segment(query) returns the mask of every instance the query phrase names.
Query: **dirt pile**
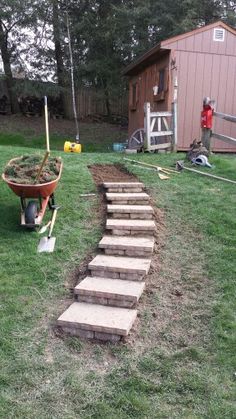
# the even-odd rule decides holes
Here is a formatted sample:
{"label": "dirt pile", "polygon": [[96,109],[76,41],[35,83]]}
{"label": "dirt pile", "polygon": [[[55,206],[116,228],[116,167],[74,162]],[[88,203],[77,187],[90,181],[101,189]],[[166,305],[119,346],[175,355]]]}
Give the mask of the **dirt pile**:
{"label": "dirt pile", "polygon": [[[10,181],[19,184],[34,184],[37,175],[41,164],[43,160],[43,156],[38,154],[33,155],[26,155],[10,160],[5,168],[4,173],[5,177]],[[58,177],[60,170],[61,163],[61,159],[57,157],[49,157],[46,163],[43,168],[43,170],[37,183],[40,184],[46,183],[54,180]]]}
{"label": "dirt pile", "polygon": [[120,164],[95,164],[89,166],[89,169],[97,186],[99,186],[103,184],[103,182],[135,182],[140,181],[135,176],[128,171],[125,167]]}

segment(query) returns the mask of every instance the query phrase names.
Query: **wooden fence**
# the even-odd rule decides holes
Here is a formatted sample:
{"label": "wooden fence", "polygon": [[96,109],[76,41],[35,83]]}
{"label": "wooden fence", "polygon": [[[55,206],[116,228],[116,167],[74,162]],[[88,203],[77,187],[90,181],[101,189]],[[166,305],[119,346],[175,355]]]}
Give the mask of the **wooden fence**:
{"label": "wooden fence", "polygon": [[[214,132],[212,132],[211,135],[213,137],[220,140],[228,143],[232,143],[236,144],[236,138],[235,138],[221,134]],[[214,110],[213,115],[213,116],[230,122],[236,123],[236,116],[234,116],[226,114],[219,112],[215,112]]]}
{"label": "wooden fence", "polygon": [[[236,143],[236,139],[231,136],[223,134],[224,133],[219,133],[212,129],[212,126],[215,118],[227,121],[232,123],[236,123],[236,116],[231,115],[220,112],[216,112],[213,107],[214,103],[214,101],[209,102],[209,108],[205,111],[208,113],[208,117],[204,113],[204,108],[201,115],[202,119],[202,142],[205,147],[209,150],[213,150],[212,149],[211,139],[213,138],[217,139],[226,143],[233,144],[235,147]],[[229,149],[231,150],[229,151],[235,151],[233,150]]]}
{"label": "wooden fence", "polygon": [[[105,98],[103,92],[92,88],[85,88],[83,87],[77,91],[76,96],[77,108],[78,114],[80,119],[84,119],[88,117],[99,116],[107,116],[107,111],[105,102]],[[110,101],[110,108],[111,114],[115,115],[119,115],[121,117],[128,118],[128,94],[129,93],[125,92],[119,96],[112,97]],[[66,96],[66,100],[65,100],[67,111],[66,113],[68,117],[72,119],[73,117],[72,99],[70,90],[68,90]],[[4,79],[0,79],[0,98],[4,95],[8,96],[7,92],[6,83]],[[23,80],[17,81],[16,79],[16,83],[19,83]]]}
{"label": "wooden fence", "polygon": [[[78,114],[80,119],[84,119],[88,117],[97,115],[106,116],[107,112],[104,96],[101,91],[97,91],[93,89],[89,88],[83,88],[77,91],[76,98],[77,108]],[[126,94],[120,97],[113,97],[110,102],[110,106],[111,114],[127,117],[128,115],[128,95]],[[73,118],[72,99],[70,94],[68,91],[66,102],[67,109],[69,118]]]}

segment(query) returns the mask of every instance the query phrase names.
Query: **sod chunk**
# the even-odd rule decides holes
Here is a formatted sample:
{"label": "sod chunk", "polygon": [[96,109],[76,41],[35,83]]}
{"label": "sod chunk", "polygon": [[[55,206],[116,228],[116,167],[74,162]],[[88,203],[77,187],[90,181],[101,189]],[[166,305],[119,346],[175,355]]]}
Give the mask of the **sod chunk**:
{"label": "sod chunk", "polygon": [[[37,154],[33,155],[26,155],[13,159],[9,162],[5,168],[4,173],[6,178],[10,181],[19,184],[34,184],[40,167],[44,156]],[[61,161],[60,157],[49,157],[43,168],[42,172],[38,181],[36,182],[39,184],[50,182],[54,180],[58,177],[60,171]]]}

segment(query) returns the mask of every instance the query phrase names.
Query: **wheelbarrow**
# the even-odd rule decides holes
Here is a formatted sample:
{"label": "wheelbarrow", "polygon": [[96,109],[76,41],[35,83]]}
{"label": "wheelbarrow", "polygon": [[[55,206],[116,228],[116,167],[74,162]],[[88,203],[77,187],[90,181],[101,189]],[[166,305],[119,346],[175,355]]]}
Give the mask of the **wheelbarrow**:
{"label": "wheelbarrow", "polygon": [[58,184],[58,182],[61,176],[62,168],[62,163],[61,161],[59,176],[54,180],[46,183],[40,184],[21,184],[15,183],[7,179],[6,175],[2,173],[2,178],[7,184],[14,193],[20,198],[21,214],[21,225],[30,229],[37,229],[41,225],[47,206],[53,211],[56,207],[55,202],[54,192]]}

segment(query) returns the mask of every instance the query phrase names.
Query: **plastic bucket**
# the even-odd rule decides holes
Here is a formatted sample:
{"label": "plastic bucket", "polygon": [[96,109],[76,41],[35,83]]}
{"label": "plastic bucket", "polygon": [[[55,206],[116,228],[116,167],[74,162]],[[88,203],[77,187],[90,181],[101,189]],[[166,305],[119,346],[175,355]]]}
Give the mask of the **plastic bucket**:
{"label": "plastic bucket", "polygon": [[81,144],[75,143],[69,142],[71,141],[66,141],[64,144],[64,152],[70,152],[81,153]]}
{"label": "plastic bucket", "polygon": [[123,152],[125,148],[125,143],[113,143],[113,151],[116,152]]}

